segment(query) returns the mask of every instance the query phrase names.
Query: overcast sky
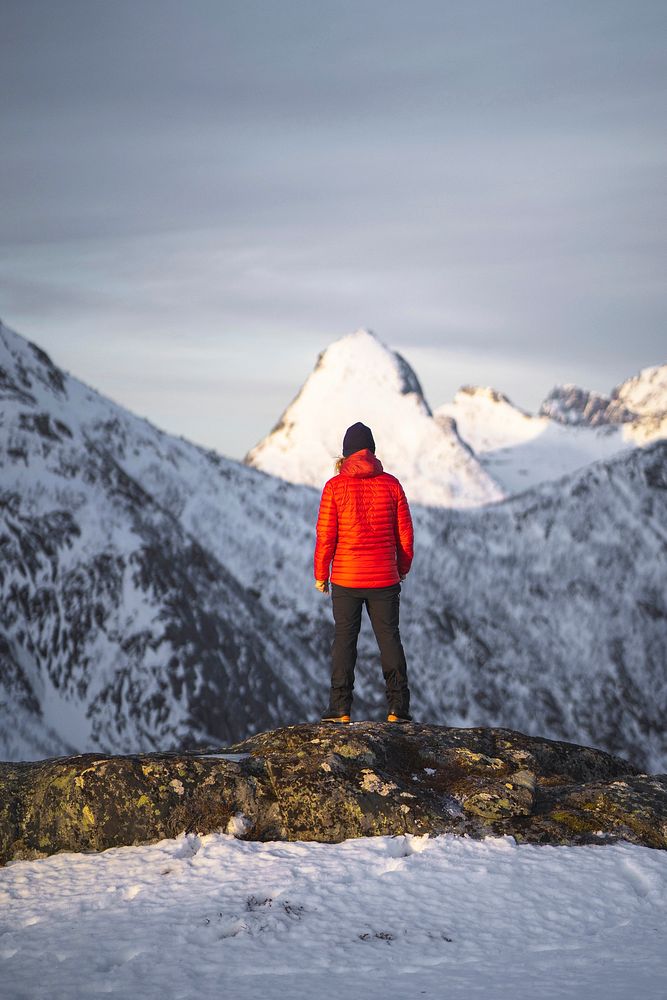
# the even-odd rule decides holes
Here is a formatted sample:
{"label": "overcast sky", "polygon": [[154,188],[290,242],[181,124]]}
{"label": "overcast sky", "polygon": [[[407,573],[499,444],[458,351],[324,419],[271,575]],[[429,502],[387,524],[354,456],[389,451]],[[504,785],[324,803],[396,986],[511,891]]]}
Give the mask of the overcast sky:
{"label": "overcast sky", "polygon": [[187,0],[0,0],[0,318],[47,349],[58,364],[162,426],[239,458],[269,430],[329,342],[364,325],[412,362],[434,408],[464,383],[490,384],[533,409],[555,383],[569,381],[604,391],[644,366],[667,361],[666,309],[667,5],[663,0],[405,0]]}

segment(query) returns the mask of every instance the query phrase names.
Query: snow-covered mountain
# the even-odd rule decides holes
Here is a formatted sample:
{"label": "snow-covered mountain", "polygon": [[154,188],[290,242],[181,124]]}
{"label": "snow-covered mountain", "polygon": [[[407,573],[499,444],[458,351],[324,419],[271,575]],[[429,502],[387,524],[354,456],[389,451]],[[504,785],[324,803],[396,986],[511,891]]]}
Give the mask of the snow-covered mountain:
{"label": "snow-covered mountain", "polygon": [[633,440],[644,441],[665,436],[667,430],[665,423],[667,416],[667,364],[642,369],[639,373],[613,388],[608,396],[592,392],[570,384],[555,387],[542,404],[540,413],[566,424],[593,426],[623,424],[630,424]]}
{"label": "snow-covered mountain", "polygon": [[635,444],[624,437],[624,427],[607,427],[573,426],[559,422],[546,415],[533,415],[517,407],[503,394],[489,388],[465,386],[457,392],[452,403],[442,405],[435,412],[436,420],[454,421],[461,437],[474,452],[480,462],[509,495],[548,480],[556,479],[600,459],[609,457]]}
{"label": "snow-covered mountain", "polygon": [[[313,588],[312,557],[319,488],[284,481],[164,433],[64,373],[37,347],[0,325],[0,757],[16,758],[95,749],[126,751],[235,740],[255,731],[316,717],[325,705],[332,631],[330,602]],[[667,764],[665,653],[667,646],[667,442],[660,442],[615,456],[507,501],[464,511],[413,505],[417,555],[402,594],[402,632],[408,656],[415,714],[423,721],[470,725],[500,725],[601,746],[657,771]],[[357,718],[382,718],[383,694],[375,642],[367,620],[362,627],[354,710]]]}
{"label": "snow-covered mountain", "polygon": [[[319,692],[313,684],[312,666],[322,660],[323,631],[307,619],[306,581],[298,582],[289,551],[307,551],[316,504],[314,496],[160,431],[58,369],[42,351],[3,326],[0,330],[0,583],[2,590],[0,621],[0,753],[8,756],[45,754],[86,747],[133,748],[232,738],[313,710]],[[290,632],[281,627],[286,602],[290,609]]]}
{"label": "snow-covered mountain", "polygon": [[545,399],[540,409],[541,413],[562,424],[578,428],[599,428],[626,444],[641,445],[657,440],[667,438],[667,364],[644,368],[636,375],[613,388],[609,396],[590,392],[574,385],[557,386]]}
{"label": "snow-covered mountain", "polygon": [[545,481],[556,479],[596,461],[667,436],[667,365],[647,369],[613,389],[609,397],[570,385],[556,387],[543,402],[536,416],[517,407],[503,394],[487,387],[467,386],[458,391],[452,402],[439,407],[434,415],[437,420],[454,421],[459,434],[485,468],[509,495]]}
{"label": "snow-covered mountain", "polygon": [[632,423],[638,416],[618,399],[585,389],[573,384],[564,384],[554,388],[541,404],[539,414],[565,425],[574,426],[594,427]]}
{"label": "snow-covered mountain", "polygon": [[429,690],[438,689],[440,679],[448,676],[449,720],[499,723],[508,713],[531,732],[544,731],[584,735],[582,742],[611,748],[659,770],[666,768],[667,736],[664,721],[667,704],[667,442],[661,441],[592,465],[555,482],[547,482],[498,505],[471,512],[430,510],[419,524],[423,547],[414,582],[423,628],[412,635],[412,658],[424,665],[419,681]]}
{"label": "snow-covered mountain", "polygon": [[334,462],[341,453],[343,435],[348,426],[360,420],[372,428],[378,456],[386,469],[401,480],[409,500],[417,503],[460,507],[475,506],[504,498],[503,492],[460,439],[452,422],[434,420],[415,373],[402,356],[389,349],[370,331],[361,329],[336,341],[320,354],[313,371],[271,432],[248,453],[245,460],[248,465],[293,482],[319,487],[334,473]]}
{"label": "snow-covered mountain", "polygon": [[402,356],[386,346],[370,331],[361,329],[334,342],[319,357],[313,371],[270,433],[247,454],[245,463],[288,481],[319,487],[331,476],[346,427],[360,419],[373,429],[378,454],[386,469],[399,477],[411,502],[453,508],[474,507],[500,500],[545,481],[557,479],[597,461],[667,436],[667,365],[645,369],[604,396],[570,385],[556,387],[543,402],[538,414],[531,414],[514,405],[504,394],[488,387],[463,386],[451,401],[431,412],[415,373]]}

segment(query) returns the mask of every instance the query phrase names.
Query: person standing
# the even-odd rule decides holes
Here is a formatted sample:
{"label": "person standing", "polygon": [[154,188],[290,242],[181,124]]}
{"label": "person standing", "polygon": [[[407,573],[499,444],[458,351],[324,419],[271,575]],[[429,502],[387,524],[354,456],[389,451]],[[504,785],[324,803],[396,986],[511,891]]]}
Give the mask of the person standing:
{"label": "person standing", "polygon": [[322,716],[323,721],[349,724],[352,701],[358,637],[364,603],[379,647],[387,700],[387,722],[410,722],[407,666],[399,630],[399,608],[401,585],[411,567],[413,556],[413,526],[408,502],[399,480],[386,472],[375,454],[375,442],[370,428],[358,421],[346,430],[343,442],[343,458],[337,461],[337,475],[325,482],[318,512],[314,561],[315,587],[328,594],[330,581],[334,624],[331,683],[328,708]]}

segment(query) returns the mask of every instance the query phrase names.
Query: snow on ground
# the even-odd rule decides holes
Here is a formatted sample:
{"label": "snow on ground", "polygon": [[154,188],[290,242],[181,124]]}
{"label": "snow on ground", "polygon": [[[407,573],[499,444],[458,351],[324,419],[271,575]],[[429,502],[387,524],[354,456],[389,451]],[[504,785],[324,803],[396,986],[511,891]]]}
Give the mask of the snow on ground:
{"label": "snow on ground", "polygon": [[227,835],[187,836],[146,847],[113,849],[100,854],[62,854],[40,861],[15,863],[0,872],[0,993],[4,1000],[73,1000],[105,994],[118,997],[259,1000],[263,998],[377,1000],[419,1000],[423,997],[499,1000],[570,998],[613,1000],[664,998],[667,975],[667,853],[622,843],[585,847],[518,846],[511,837],[475,841],[456,837],[383,837],[352,840],[339,844],[241,842]]}

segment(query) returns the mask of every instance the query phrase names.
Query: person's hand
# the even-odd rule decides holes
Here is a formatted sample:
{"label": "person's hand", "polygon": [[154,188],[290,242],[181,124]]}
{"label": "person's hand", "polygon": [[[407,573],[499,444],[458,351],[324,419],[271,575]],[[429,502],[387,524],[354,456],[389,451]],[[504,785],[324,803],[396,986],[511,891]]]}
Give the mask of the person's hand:
{"label": "person's hand", "polygon": [[315,580],[315,586],[317,590],[323,593],[329,593],[329,584],[327,580]]}
{"label": "person's hand", "polygon": [[407,574],[403,573],[401,574],[399,574],[400,583],[401,581],[402,583],[405,579]]}

